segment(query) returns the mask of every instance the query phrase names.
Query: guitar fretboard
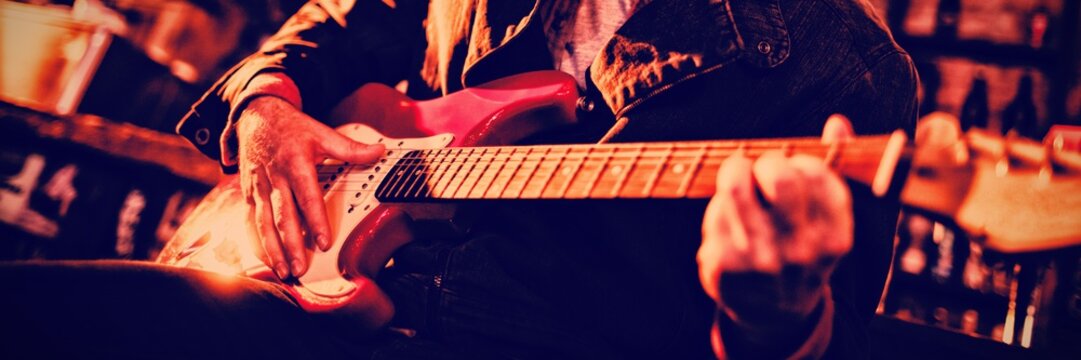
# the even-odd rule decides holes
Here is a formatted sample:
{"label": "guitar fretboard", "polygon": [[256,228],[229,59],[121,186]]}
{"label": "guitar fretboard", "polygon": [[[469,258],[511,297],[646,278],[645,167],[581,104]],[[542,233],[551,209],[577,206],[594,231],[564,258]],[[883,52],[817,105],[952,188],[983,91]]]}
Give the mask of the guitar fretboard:
{"label": "guitar fretboard", "polygon": [[649,198],[707,198],[714,194],[717,171],[725,159],[737,153],[753,158],[771,150],[812,155],[824,160],[843,175],[869,183],[874,177],[887,147],[889,135],[859,138],[845,143],[825,145],[817,138],[741,141],[711,141],[621,144],[451,148],[431,150],[400,150],[401,157],[377,187],[376,197],[385,202],[406,202],[478,199],[580,199]]}

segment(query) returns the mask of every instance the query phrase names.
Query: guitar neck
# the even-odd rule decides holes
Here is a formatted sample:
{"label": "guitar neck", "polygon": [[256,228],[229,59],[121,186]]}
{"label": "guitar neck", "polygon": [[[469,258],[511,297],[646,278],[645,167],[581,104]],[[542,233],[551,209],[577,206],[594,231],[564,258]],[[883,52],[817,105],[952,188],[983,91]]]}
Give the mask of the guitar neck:
{"label": "guitar neck", "polygon": [[772,139],[766,140],[669,142],[612,144],[449,148],[430,150],[402,150],[389,156],[401,156],[376,189],[376,197],[385,202],[434,202],[451,200],[522,199],[708,198],[714,194],[717,170],[725,159],[738,153],[753,158],[773,149],[792,154],[805,154],[820,158],[843,176],[870,186],[881,196],[889,186],[896,164],[902,158],[905,141],[903,131],[891,135],[866,136],[830,145],[824,144],[817,138]]}

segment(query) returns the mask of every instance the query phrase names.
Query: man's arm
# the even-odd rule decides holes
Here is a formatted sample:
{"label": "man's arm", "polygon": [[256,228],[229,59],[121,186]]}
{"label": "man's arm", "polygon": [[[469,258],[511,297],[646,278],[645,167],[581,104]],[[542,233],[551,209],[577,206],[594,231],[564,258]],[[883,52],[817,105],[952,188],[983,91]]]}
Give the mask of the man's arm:
{"label": "man's arm", "polygon": [[[825,351],[832,327],[833,301],[827,284],[837,261],[851,249],[853,232],[851,198],[843,181],[818,159],[804,155],[788,156],[779,151],[764,154],[754,161],[738,154],[724,161],[718,173],[716,194],[707,208],[703,223],[703,242],[698,253],[701,281],[706,292],[719,306],[711,336],[715,352],[721,357],[800,358],[821,356]],[[843,141],[852,136],[851,126],[843,116],[833,116],[827,123],[823,132],[823,141],[829,143]]]}
{"label": "man's arm", "polygon": [[233,68],[207,93],[178,126],[178,132],[192,141],[201,151],[220,160],[227,170],[238,169],[241,188],[259,235],[257,248],[265,250],[259,257],[281,277],[300,276],[306,272],[310,246],[314,244],[325,250],[330,247],[330,228],[322,195],[317,185],[314,164],[327,157],[358,163],[374,161],[382,155],[383,147],[356,143],[315,119],[324,115],[342,98],[364,83],[375,82],[391,84],[399,81],[419,65],[424,37],[421,23],[428,5],[422,1],[390,3],[368,0],[358,2],[321,0],[307,3],[256,53]]}
{"label": "man's arm", "polygon": [[[817,358],[827,353],[860,351],[859,334],[870,319],[889,265],[893,226],[897,213],[896,201],[873,199],[867,190],[834,186],[839,180],[835,175],[821,172],[826,166],[813,160],[781,160],[767,158],[753,163],[746,159],[736,159],[724,166],[718,177],[718,195],[711,203],[703,224],[703,244],[699,252],[700,271],[704,288],[719,305],[713,333],[714,348],[721,357],[760,357]],[[858,133],[874,134],[903,129],[912,134],[916,117],[916,73],[907,54],[896,52],[884,56],[848,86],[829,108],[848,117],[851,122],[832,117],[823,131],[823,140],[833,141]],[[741,236],[766,245],[741,247],[735,239]],[[783,203],[796,202],[798,206],[776,206],[777,198]],[[722,203],[742,203],[738,206],[723,206]],[[747,198],[748,189],[759,194]],[[842,346],[835,346],[839,335]],[[785,185],[798,182],[805,186]],[[832,290],[830,284],[841,287]]]}

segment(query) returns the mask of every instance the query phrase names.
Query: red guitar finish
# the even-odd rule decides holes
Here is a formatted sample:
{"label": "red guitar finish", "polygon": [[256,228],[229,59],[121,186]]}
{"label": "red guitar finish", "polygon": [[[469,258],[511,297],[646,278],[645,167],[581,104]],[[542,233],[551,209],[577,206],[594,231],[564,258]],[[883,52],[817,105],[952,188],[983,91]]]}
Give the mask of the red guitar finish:
{"label": "red guitar finish", "polygon": [[[308,312],[349,316],[371,329],[384,325],[393,315],[393,305],[371,279],[384,267],[392,252],[412,239],[408,228],[412,217],[397,207],[379,204],[370,191],[352,192],[345,188],[356,184],[345,175],[368,177],[372,190],[393,163],[396,149],[421,149],[513,143],[540,130],[573,123],[577,92],[575,79],[561,72],[548,71],[523,74],[498,80],[431,101],[413,101],[392,88],[377,84],[365,85],[344,101],[332,113],[333,123],[343,124],[338,130],[361,142],[387,144],[387,159],[373,166],[358,166],[327,160],[320,168],[320,184],[323,184],[335,245],[327,252],[315,251],[308,273],[284,285]],[[255,255],[257,234],[251,224],[236,176],[230,176],[212,190],[179,229],[156,261],[161,263],[253,277],[270,281],[280,281]],[[430,207],[421,216],[450,212]],[[370,128],[380,129],[381,135]]]}

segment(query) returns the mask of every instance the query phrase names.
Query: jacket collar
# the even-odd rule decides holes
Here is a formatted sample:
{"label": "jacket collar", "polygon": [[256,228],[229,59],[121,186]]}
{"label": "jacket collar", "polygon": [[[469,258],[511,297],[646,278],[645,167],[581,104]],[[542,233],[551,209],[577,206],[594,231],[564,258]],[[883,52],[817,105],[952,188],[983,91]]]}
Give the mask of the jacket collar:
{"label": "jacket collar", "polygon": [[[591,66],[592,79],[605,98],[610,108],[617,113],[660,90],[703,72],[711,71],[737,60],[762,68],[772,68],[780,65],[788,58],[791,45],[788,32],[778,0],[654,0],[630,17],[606,45]],[[463,86],[472,86],[523,71],[549,69],[553,66],[538,9],[541,1],[493,0],[478,0],[461,78]]]}

